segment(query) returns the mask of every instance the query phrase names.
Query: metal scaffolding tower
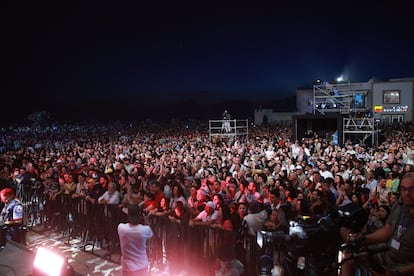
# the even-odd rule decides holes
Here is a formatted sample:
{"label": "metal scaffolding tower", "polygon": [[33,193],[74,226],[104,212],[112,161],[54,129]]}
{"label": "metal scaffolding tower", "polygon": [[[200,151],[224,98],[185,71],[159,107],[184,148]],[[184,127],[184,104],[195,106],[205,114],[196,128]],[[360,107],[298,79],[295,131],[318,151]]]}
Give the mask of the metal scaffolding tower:
{"label": "metal scaffolding tower", "polygon": [[209,120],[209,139],[216,138],[229,138],[244,137],[248,137],[248,119],[240,120],[232,119],[234,120]]}
{"label": "metal scaffolding tower", "polygon": [[362,103],[361,107],[361,103],[357,101],[356,97],[361,97],[365,98],[368,92],[364,89],[357,83],[342,83],[336,84],[322,83],[320,84],[314,85],[313,112],[315,114],[337,113],[344,114],[349,114],[362,112],[366,112],[366,104]]}
{"label": "metal scaffolding tower", "polygon": [[358,141],[360,143],[372,143],[372,145],[377,144],[378,140],[378,124],[372,117],[367,108],[367,98],[369,91],[359,83],[349,83],[340,83],[336,84],[322,83],[314,85],[313,110],[313,115],[340,114],[343,116],[342,132],[344,142],[349,139]]}
{"label": "metal scaffolding tower", "polygon": [[371,145],[378,145],[378,124],[375,119],[366,117],[344,117],[343,120],[343,142],[347,139],[359,140],[359,143],[365,144],[369,141],[368,138],[370,138]]}

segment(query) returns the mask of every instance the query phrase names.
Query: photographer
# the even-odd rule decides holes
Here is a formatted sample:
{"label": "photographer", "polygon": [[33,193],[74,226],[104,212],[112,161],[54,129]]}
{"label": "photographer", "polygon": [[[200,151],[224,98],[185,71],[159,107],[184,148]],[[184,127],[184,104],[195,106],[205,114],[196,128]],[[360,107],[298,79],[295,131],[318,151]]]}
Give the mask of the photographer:
{"label": "photographer", "polygon": [[[384,242],[388,242],[389,250],[379,256],[380,262],[384,266],[384,270],[380,272],[375,272],[375,275],[414,275],[414,215],[414,173],[410,172],[402,176],[401,182],[399,188],[401,195],[401,200],[393,206],[391,213],[384,227],[372,233],[362,237],[360,240],[363,244],[374,244]],[[347,263],[343,266],[341,275],[354,275],[353,261]]]}

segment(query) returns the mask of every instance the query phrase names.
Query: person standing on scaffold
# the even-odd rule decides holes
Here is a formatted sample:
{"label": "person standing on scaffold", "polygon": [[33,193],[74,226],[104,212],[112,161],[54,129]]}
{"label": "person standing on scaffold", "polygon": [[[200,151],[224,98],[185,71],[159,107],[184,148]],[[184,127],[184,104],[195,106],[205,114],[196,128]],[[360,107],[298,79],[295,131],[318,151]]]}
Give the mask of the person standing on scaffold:
{"label": "person standing on scaffold", "polygon": [[230,124],[231,116],[228,112],[226,109],[223,113],[223,121],[224,119],[222,126],[222,131],[223,133],[223,129],[225,133],[229,133],[231,132],[231,128]]}

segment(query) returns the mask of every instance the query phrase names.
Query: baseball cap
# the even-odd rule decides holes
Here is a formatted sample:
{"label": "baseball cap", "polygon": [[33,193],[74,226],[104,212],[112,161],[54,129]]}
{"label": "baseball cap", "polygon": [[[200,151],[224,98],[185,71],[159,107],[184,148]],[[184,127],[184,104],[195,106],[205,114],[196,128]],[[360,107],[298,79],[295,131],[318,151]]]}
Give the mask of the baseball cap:
{"label": "baseball cap", "polygon": [[206,204],[206,206],[208,206],[213,209],[215,209],[215,207],[216,207],[214,202],[212,201],[208,201]]}

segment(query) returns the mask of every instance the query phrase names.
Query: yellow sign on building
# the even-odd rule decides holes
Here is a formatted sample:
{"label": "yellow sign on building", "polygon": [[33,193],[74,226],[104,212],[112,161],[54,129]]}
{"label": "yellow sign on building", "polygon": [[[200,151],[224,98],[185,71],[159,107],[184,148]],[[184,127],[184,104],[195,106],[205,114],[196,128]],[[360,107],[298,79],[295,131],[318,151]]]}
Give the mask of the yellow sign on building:
{"label": "yellow sign on building", "polygon": [[374,106],[374,112],[379,113],[383,112],[383,106]]}

